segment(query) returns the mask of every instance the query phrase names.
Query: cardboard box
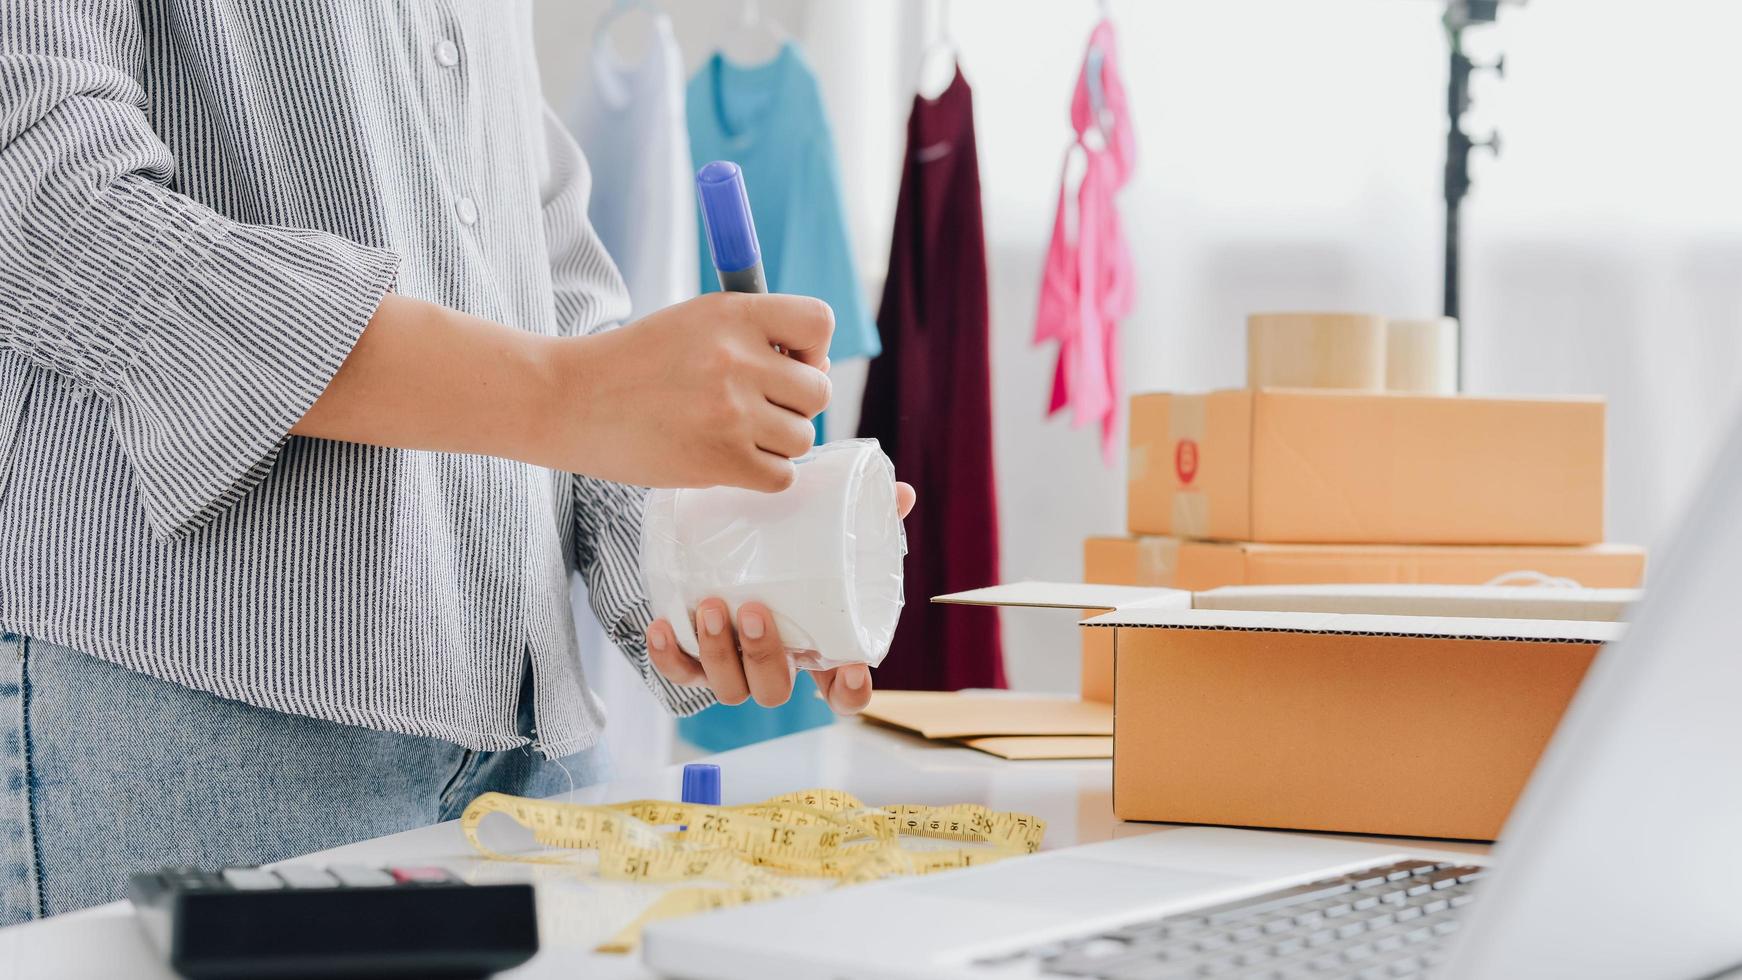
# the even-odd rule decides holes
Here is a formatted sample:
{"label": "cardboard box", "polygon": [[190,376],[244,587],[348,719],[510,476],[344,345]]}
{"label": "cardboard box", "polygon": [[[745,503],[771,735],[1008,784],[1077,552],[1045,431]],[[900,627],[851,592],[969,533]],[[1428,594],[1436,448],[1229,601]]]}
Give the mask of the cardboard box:
{"label": "cardboard box", "polygon": [[1490,544],[1590,544],[1603,539],[1604,477],[1604,403],[1597,399],[1518,399],[1279,389],[1237,389],[1198,395],[1144,394],[1131,399],[1128,522],[1131,533],[1229,540],[1306,543]]}
{"label": "cardboard box", "polygon": [[[1084,578],[1087,583],[1127,586],[1154,586],[1202,592],[1233,585],[1380,584],[1480,585],[1506,575],[1533,573],[1567,579],[1583,587],[1634,589],[1642,585],[1646,561],[1645,549],[1629,545],[1533,546],[1302,545],[1202,541],[1165,537],[1091,537],[1084,541]],[[1081,697],[1111,703],[1113,696],[1113,635],[1104,630],[1082,630]]]}
{"label": "cardboard box", "polygon": [[1647,551],[1631,545],[1541,546],[1286,544],[1206,541],[1167,537],[1091,537],[1084,541],[1084,581],[1094,583],[1165,587],[1199,591],[1234,585],[1350,584],[1427,584],[1480,585],[1511,575],[1527,585],[1533,577],[1544,576],[1591,588],[1638,588],[1643,584]]}
{"label": "cardboard box", "polygon": [[[1114,811],[1121,819],[1482,840],[1496,837],[1599,646],[1618,637],[1635,591],[1414,586],[1224,588],[1194,595],[1189,609],[1163,590],[1083,624],[1114,638]],[[978,603],[998,603],[997,588],[967,594]],[[1061,608],[1076,608],[1082,593],[1061,593]],[[1029,582],[1024,595],[1030,605],[1043,589]]]}

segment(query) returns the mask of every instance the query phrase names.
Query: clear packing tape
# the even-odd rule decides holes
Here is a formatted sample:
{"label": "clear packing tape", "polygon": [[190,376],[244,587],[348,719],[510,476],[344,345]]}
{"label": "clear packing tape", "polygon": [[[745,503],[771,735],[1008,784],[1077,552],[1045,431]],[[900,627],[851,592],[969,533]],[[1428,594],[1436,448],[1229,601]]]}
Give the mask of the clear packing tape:
{"label": "clear packing tape", "polygon": [[654,614],[671,622],[681,649],[693,656],[700,655],[693,623],[696,606],[706,598],[719,597],[734,610],[747,601],[760,601],[772,611],[780,634],[799,668],[821,670],[856,662],[876,667],[888,651],[904,601],[902,566],[907,544],[896,502],[894,468],[875,440],[845,440],[818,447],[796,462],[796,482],[785,491],[770,494],[729,487],[653,491],[648,498],[643,529],[642,568]]}
{"label": "clear packing tape", "polygon": [[[573,863],[586,851],[598,851],[598,874],[604,879],[650,883],[713,881],[719,885],[681,887],[665,893],[624,929],[597,948],[602,952],[623,953],[634,949],[647,922],[800,894],[815,888],[797,879],[820,879],[838,886],[984,864],[1037,851],[1044,836],[1045,822],[1028,814],[994,811],[979,805],[869,807],[843,790],[813,789],[779,796],[756,804],[723,807],[650,800],[604,805],[584,805],[485,793],[473,800],[460,817],[461,828],[472,846],[487,859],[545,864]],[[537,842],[553,850],[525,855],[503,855],[482,843],[478,828],[491,814],[503,814],[530,830]],[[921,849],[903,846],[904,837],[956,842],[973,846]]]}

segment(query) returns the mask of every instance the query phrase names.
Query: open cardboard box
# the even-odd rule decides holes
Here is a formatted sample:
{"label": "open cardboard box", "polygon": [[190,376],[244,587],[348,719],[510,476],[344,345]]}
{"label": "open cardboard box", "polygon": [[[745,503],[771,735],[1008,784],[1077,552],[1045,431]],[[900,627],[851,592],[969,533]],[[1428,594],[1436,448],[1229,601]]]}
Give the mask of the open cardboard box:
{"label": "open cardboard box", "polygon": [[1023,583],[944,596],[936,602],[1113,609],[1083,622],[1083,627],[1112,633],[1114,656],[1114,811],[1122,819],[1483,840],[1495,838],[1598,648],[1621,635],[1620,620],[1638,593],[1633,590],[1431,586],[1292,586],[1234,587],[1193,594],[1174,590]]}
{"label": "open cardboard box", "polygon": [[[1587,587],[1636,588],[1642,584],[1646,560],[1645,549],[1628,545],[1534,546],[1312,545],[1203,541],[1164,537],[1089,537],[1084,541],[1084,582],[1203,591],[1233,585],[1279,585],[1365,583],[1475,585],[1512,577],[1512,584],[1529,584],[1533,577],[1563,578]],[[1083,699],[1111,703],[1113,683],[1112,632],[1102,630],[1082,630],[1081,690]]]}

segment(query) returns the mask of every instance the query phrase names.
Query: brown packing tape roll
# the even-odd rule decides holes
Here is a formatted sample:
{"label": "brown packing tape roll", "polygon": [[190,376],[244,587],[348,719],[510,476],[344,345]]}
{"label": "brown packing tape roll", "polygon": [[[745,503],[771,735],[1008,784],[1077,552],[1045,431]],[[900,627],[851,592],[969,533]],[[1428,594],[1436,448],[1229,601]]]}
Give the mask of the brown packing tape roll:
{"label": "brown packing tape roll", "polygon": [[1387,372],[1387,320],[1375,315],[1336,313],[1273,313],[1250,315],[1247,320],[1248,356],[1247,387],[1324,388],[1377,391],[1385,391]]}
{"label": "brown packing tape roll", "polygon": [[1453,395],[1457,390],[1458,356],[1458,322],[1448,317],[1422,319],[1392,319],[1388,321],[1386,344],[1386,388],[1391,391],[1430,394]]}

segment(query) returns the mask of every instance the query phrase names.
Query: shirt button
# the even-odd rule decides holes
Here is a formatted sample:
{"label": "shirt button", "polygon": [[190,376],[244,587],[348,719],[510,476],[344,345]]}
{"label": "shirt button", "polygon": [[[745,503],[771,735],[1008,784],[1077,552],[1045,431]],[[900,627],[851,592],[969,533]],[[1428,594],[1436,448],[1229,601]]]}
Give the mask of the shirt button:
{"label": "shirt button", "polygon": [[442,39],[435,45],[434,56],[439,65],[450,68],[457,66],[460,60],[460,53],[457,44],[449,39]]}
{"label": "shirt button", "polygon": [[467,226],[475,225],[479,218],[479,210],[475,201],[469,197],[461,197],[456,204],[456,210],[460,221]]}

